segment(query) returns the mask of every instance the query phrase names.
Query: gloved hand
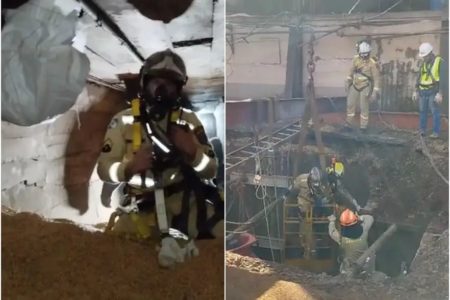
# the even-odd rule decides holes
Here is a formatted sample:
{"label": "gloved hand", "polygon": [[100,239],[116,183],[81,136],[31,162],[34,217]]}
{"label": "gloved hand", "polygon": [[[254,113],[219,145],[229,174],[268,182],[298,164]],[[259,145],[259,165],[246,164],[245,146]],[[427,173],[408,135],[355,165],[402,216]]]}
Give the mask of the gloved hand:
{"label": "gloved hand", "polygon": [[441,93],[439,91],[435,96],[434,101],[439,104],[442,103],[443,97]]}
{"label": "gloved hand", "polygon": [[175,125],[170,129],[170,139],[176,148],[185,155],[188,161],[194,160],[197,149],[200,147],[200,143],[194,133],[190,130],[187,131],[179,126]]}
{"label": "gloved hand", "polygon": [[153,166],[153,162],[152,145],[144,142],[127,165],[125,169],[125,174],[128,179],[132,177],[133,175],[144,172]]}
{"label": "gloved hand", "polygon": [[372,93],[371,97],[370,98],[370,102],[375,102],[379,97],[379,92],[378,90],[374,90]]}
{"label": "gloved hand", "polygon": [[164,237],[161,242],[161,247],[158,254],[158,261],[161,267],[172,267],[176,263],[180,263],[184,262],[184,257],[186,254],[186,249],[180,247],[175,238],[171,237]]}
{"label": "gloved hand", "polygon": [[186,246],[182,249],[185,251],[185,256],[188,258],[194,257],[199,255],[199,251],[194,242],[194,240],[190,240]]}
{"label": "gloved hand", "polygon": [[345,81],[345,92],[348,93],[351,85],[352,84],[352,80],[348,79]]}
{"label": "gloved hand", "polygon": [[336,218],[334,214],[329,216],[328,215],[328,220],[331,222],[335,222]]}
{"label": "gloved hand", "polygon": [[417,101],[418,97],[418,93],[415,91],[412,96],[412,101],[415,102]]}

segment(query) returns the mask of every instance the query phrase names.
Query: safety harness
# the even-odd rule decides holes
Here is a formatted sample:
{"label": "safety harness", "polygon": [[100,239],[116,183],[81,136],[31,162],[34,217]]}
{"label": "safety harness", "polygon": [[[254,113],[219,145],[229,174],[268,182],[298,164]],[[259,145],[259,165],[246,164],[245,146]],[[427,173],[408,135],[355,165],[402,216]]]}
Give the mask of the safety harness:
{"label": "safety harness", "polygon": [[[426,90],[430,90],[436,88],[437,90],[439,83],[440,82],[436,80],[431,71],[435,63],[438,58],[438,56],[434,56],[433,61],[429,64],[425,63],[425,61],[422,62],[419,68],[419,76],[417,77],[416,86],[418,88],[420,87]],[[431,84],[421,84],[421,80],[424,73],[426,73],[430,78],[432,82]],[[440,68],[440,65],[437,67]],[[441,60],[441,58],[438,59]]]}
{"label": "safety harness", "polygon": [[372,92],[373,88],[373,81],[372,77],[368,76],[367,74],[363,73],[361,69],[355,69],[355,71],[354,73],[362,76],[366,78],[367,78],[368,82],[367,84],[360,88],[359,89],[357,88],[353,85],[353,87],[356,91],[360,92],[366,88],[370,86],[371,88],[371,93],[370,91],[369,96]]}
{"label": "safety harness", "polygon": [[[362,68],[354,68],[354,74],[356,74],[360,75],[364,77],[368,80],[368,83],[362,87],[358,89],[353,84],[353,88],[357,91],[360,92],[369,86],[371,87],[371,92],[370,90],[369,97],[372,93],[373,89],[373,78],[370,76],[362,72]],[[369,60],[375,62],[373,63],[377,62],[371,57],[370,56]]]}
{"label": "safety harness", "polygon": [[[184,178],[184,182],[168,186],[163,188],[161,178],[155,179],[155,192],[145,193],[137,204],[133,203],[128,204],[136,207],[136,212],[141,211],[146,211],[156,206],[156,211],[159,229],[163,236],[167,235],[169,231],[169,226],[165,206],[164,197],[182,191],[183,193],[182,200],[181,213],[173,218],[170,227],[178,230],[188,236],[188,226],[191,195],[193,192],[196,200],[197,214],[197,224],[198,234],[197,239],[201,239],[214,238],[211,232],[212,228],[224,217],[224,206],[222,198],[217,187],[206,183],[201,180],[191,166],[190,166],[180,159],[181,155],[176,155],[172,154],[169,165],[175,165],[180,166],[180,170]],[[151,134],[156,132],[151,123],[148,119],[139,99],[135,99],[131,101],[132,112],[134,119],[132,126],[132,143],[134,152],[140,148],[142,141],[142,127],[144,128],[149,139],[152,140]],[[168,119],[168,124],[173,123],[179,123],[181,116],[183,110],[180,109],[172,111]],[[212,217],[207,218],[207,199],[214,205],[214,213]],[[145,174],[142,174],[142,188],[145,188]],[[165,165],[161,167],[167,167],[167,163]]]}

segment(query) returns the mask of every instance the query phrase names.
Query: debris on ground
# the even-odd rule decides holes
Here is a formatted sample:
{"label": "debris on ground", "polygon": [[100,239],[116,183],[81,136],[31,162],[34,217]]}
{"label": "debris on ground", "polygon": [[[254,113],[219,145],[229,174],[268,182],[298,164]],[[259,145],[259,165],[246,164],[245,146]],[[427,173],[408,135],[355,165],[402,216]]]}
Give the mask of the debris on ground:
{"label": "debris on ground", "polygon": [[98,232],[88,232],[72,224],[47,222],[36,215],[25,213],[14,214],[10,212],[2,214],[2,299],[184,299],[224,299],[223,239],[207,240],[195,242],[200,250],[200,255],[183,264],[177,265],[175,269],[163,269],[158,266],[156,249],[156,241],[143,244]]}
{"label": "debris on ground", "polygon": [[275,300],[279,299],[350,300],[370,299],[379,300],[439,300],[448,299],[448,247],[448,231],[446,231],[433,243],[421,246],[425,254],[420,255],[421,259],[417,261],[416,269],[403,277],[391,278],[380,272],[376,272],[371,277],[363,279],[350,278],[343,275],[331,276],[324,273],[320,274],[310,273],[295,267],[271,262],[267,262],[257,258],[245,257],[230,252],[226,252],[227,299],[258,299]]}

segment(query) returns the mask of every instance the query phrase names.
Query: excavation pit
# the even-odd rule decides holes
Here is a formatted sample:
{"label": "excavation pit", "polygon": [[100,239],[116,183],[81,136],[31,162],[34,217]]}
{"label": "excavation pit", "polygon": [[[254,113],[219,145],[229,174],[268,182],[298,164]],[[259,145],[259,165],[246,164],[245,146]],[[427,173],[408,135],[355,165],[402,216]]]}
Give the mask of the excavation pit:
{"label": "excavation pit", "polygon": [[[412,133],[393,131],[383,131],[378,129],[366,136],[333,131],[323,134],[323,138],[327,163],[334,154],[344,163],[345,173],[342,181],[345,187],[354,197],[362,207],[367,206],[375,218],[375,222],[369,234],[369,244],[373,243],[391,224],[398,224],[399,228],[377,252],[376,270],[382,272],[391,277],[396,277],[409,272],[410,265],[417,253],[422,237],[429,222],[438,215],[448,216],[448,186],[437,174],[430,161],[421,151],[417,151],[420,146],[417,136]],[[228,190],[228,219],[237,223],[245,223],[252,216],[268,207],[270,202],[287,192],[287,187],[274,188],[270,186],[262,187],[249,181],[255,174],[255,164],[253,160],[232,170],[237,174],[246,174],[248,179],[240,181],[248,183],[240,189],[241,197],[235,187]],[[289,184],[299,174],[307,173],[313,166],[320,166],[318,152],[313,134],[309,134],[299,163],[298,158],[299,154],[296,139],[280,145],[271,152],[267,152],[259,157],[262,174],[285,176]],[[295,258],[302,255],[298,250],[284,249],[285,243],[283,233],[282,204],[278,204],[268,215],[267,222],[265,216],[248,230],[257,240],[251,249],[256,256],[266,260],[287,263],[286,257]],[[448,148],[446,140],[434,141],[425,140],[436,168],[443,174],[448,174]],[[230,148],[252,138],[241,135],[231,139]],[[326,271],[330,274],[337,274],[337,262]],[[439,227],[445,229],[449,227],[445,217]],[[261,197],[261,188],[268,196],[263,204]],[[232,232],[236,227],[228,223],[227,229]],[[293,174],[297,163],[298,174]],[[318,258],[323,253],[318,252]]]}

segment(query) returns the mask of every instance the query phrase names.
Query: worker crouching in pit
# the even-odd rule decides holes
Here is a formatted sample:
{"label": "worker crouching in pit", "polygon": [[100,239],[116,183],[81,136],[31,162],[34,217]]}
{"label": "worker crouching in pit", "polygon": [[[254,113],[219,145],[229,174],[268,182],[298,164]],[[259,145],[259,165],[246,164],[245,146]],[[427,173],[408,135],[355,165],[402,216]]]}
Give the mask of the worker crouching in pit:
{"label": "worker crouching in pit", "polygon": [[98,174],[102,180],[114,183],[125,183],[125,195],[116,212],[112,215],[107,229],[114,233],[130,235],[144,240],[151,238],[152,226],[157,222],[161,241],[158,257],[159,264],[164,267],[169,267],[182,262],[188,257],[199,254],[194,242],[196,238],[212,238],[223,235],[223,198],[211,181],[216,176],[217,162],[214,151],[209,143],[204,129],[196,114],[181,105],[182,90],[187,80],[185,64],[179,56],[168,49],[154,54],[147,59],[140,71],[140,85],[139,98],[131,101],[131,108],[121,112],[113,118],[108,128],[98,164]]}
{"label": "worker crouching in pit", "polygon": [[339,215],[339,231],[336,227],[336,219],[335,215],[329,216],[329,235],[335,242],[339,244],[341,253],[339,257],[341,274],[351,275],[355,274],[355,271],[369,275],[375,271],[375,254],[372,256],[360,267],[356,265],[357,260],[359,259],[368,248],[368,233],[374,222],[374,218],[369,215],[363,215],[359,216],[350,209],[346,209]]}

